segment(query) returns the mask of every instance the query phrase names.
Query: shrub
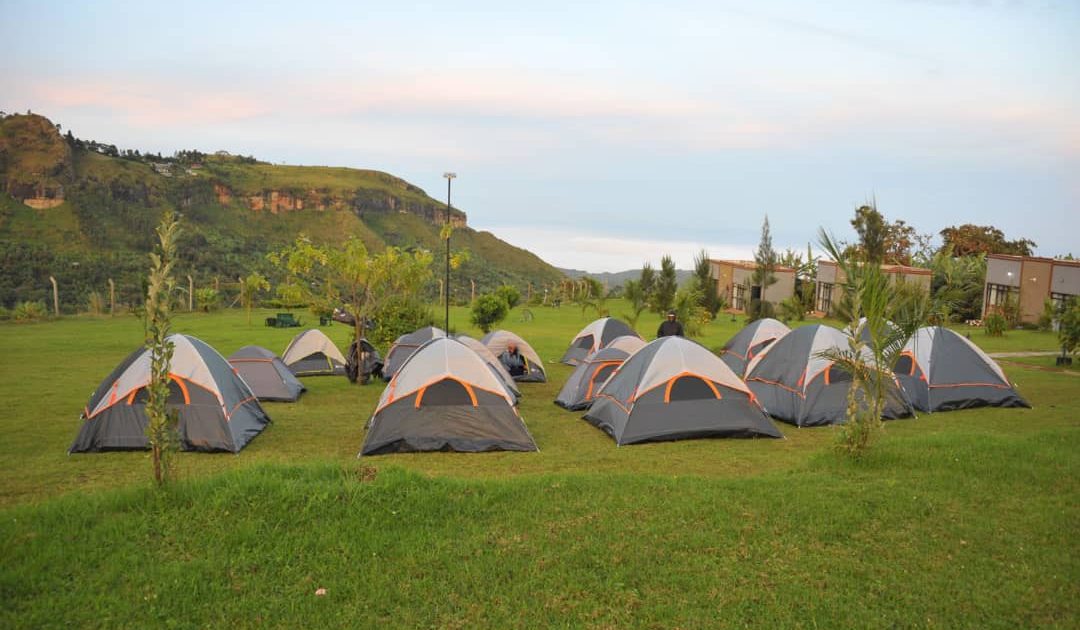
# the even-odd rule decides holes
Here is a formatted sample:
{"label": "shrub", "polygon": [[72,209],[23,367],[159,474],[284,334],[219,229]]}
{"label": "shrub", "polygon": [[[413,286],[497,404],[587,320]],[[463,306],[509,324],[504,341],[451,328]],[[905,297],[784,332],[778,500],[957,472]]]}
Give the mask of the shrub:
{"label": "shrub", "polygon": [[805,319],[805,312],[803,303],[798,297],[792,296],[780,302],[779,307],[779,311],[780,319],[786,323],[793,320],[802,321]]}
{"label": "shrub", "polygon": [[413,299],[409,296],[401,296],[381,304],[372,314],[374,325],[369,337],[369,341],[378,346],[388,346],[400,336],[411,332],[434,323],[433,315],[429,307]]}
{"label": "shrub", "polygon": [[485,333],[489,332],[500,322],[505,318],[509,311],[507,303],[502,297],[496,294],[487,294],[479,297],[474,303],[472,308],[471,321]]}
{"label": "shrub", "polygon": [[766,300],[756,299],[752,299],[749,304],[746,311],[747,317],[747,322],[750,323],[761,319],[775,317],[775,310],[773,304]]}
{"label": "shrub", "polygon": [[102,315],[107,309],[106,301],[102,294],[96,291],[91,291],[87,297],[87,308],[89,313],[96,315]]}
{"label": "shrub", "polygon": [[1064,352],[1071,353],[1080,353],[1080,298],[1073,297],[1066,304],[1060,316],[1058,337]]}
{"label": "shrub", "polygon": [[1003,314],[995,312],[988,315],[983,321],[985,331],[988,336],[995,337],[1003,337],[1008,322]]}
{"label": "shrub", "polygon": [[502,297],[506,303],[509,309],[512,309],[520,303],[521,299],[520,291],[515,287],[511,285],[502,285],[495,291],[495,295]]}
{"label": "shrub", "polygon": [[220,295],[218,291],[210,287],[202,288],[195,290],[197,307],[204,312],[216,311],[220,306]]}
{"label": "shrub", "polygon": [[11,311],[3,306],[0,306],[0,321],[5,321],[11,319]]}
{"label": "shrub", "polygon": [[47,310],[45,304],[39,301],[25,301],[17,304],[12,312],[12,320],[19,322],[29,322],[43,320],[47,315]]}

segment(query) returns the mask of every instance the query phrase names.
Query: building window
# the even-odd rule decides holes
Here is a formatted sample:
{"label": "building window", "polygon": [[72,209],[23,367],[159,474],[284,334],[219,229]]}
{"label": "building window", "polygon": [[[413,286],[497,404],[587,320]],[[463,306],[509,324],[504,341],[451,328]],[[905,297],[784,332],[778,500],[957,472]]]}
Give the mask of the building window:
{"label": "building window", "polygon": [[829,313],[831,309],[831,301],[834,285],[830,283],[818,282],[817,285],[816,306],[816,310],[820,312]]}
{"label": "building window", "polygon": [[1006,306],[1012,288],[1006,285],[989,283],[986,285],[985,306],[984,310],[988,311],[992,308],[1002,308]]}
{"label": "building window", "polygon": [[745,311],[746,293],[746,285],[736,284],[732,288],[732,308],[741,311]]}
{"label": "building window", "polygon": [[1075,296],[1064,293],[1055,293],[1051,292],[1050,297],[1055,314],[1056,313],[1061,313],[1064,311],[1067,301]]}

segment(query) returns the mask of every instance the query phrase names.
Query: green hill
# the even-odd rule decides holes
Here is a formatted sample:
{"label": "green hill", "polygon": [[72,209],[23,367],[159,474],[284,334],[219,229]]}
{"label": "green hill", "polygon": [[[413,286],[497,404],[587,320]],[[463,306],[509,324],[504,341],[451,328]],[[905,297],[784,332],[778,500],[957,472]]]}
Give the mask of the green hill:
{"label": "green hill", "polygon": [[[407,181],[379,171],[326,167],[279,166],[221,152],[212,156],[189,150],[167,158],[77,139],[40,115],[7,115],[0,122],[0,306],[9,307],[17,301],[46,299],[51,274],[59,281],[63,309],[82,309],[90,291],[106,292],[109,277],[115,279],[121,302],[138,303],[155,224],[167,208],[182,213],[185,230],[180,245],[180,277],[191,274],[199,286],[215,284],[225,291],[239,278],[255,270],[276,277],[265,256],[304,233],[317,242],[335,244],[355,234],[376,250],[389,245],[443,251],[439,232],[446,219],[447,207]],[[449,219],[455,226],[452,248],[469,250],[472,256],[454,276],[454,295],[467,300],[474,280],[478,293],[508,282],[524,290],[559,280],[563,274],[530,252],[468,227],[465,213],[454,208]]]}

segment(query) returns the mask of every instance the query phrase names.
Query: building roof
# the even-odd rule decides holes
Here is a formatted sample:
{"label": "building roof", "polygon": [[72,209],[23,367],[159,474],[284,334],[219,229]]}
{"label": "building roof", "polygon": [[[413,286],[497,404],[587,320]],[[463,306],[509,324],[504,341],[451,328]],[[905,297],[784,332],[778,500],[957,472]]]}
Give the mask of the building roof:
{"label": "building roof", "polygon": [[1065,266],[1080,267],[1080,260],[1069,260],[1041,257],[1004,254],[994,254],[987,254],[987,258],[990,258],[1022,262],[1026,261],[1052,263],[1052,264]]}
{"label": "building roof", "polygon": [[[908,275],[932,275],[932,271],[929,269],[918,267],[894,264],[882,264],[881,269],[887,273],[898,273]],[[822,265],[839,266],[835,261],[827,260],[822,260],[817,264]]]}
{"label": "building roof", "polygon": [[[710,259],[710,263],[716,263],[722,265],[726,265],[742,269],[751,270],[755,270],[757,265],[755,261],[737,260],[726,260]],[[794,273],[795,269],[794,268],[778,265],[774,267],[774,272],[790,272]]]}

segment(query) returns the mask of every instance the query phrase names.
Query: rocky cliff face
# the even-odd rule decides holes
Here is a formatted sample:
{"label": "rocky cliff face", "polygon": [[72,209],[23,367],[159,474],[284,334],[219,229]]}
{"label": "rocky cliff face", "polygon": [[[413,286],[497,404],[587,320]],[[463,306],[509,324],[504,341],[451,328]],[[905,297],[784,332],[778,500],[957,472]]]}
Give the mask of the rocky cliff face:
{"label": "rocky cliff face", "polygon": [[26,205],[35,208],[52,208],[65,202],[65,189],[74,182],[74,174],[71,150],[57,128],[48,119],[34,114],[20,115],[16,114],[4,118],[0,127],[0,184],[3,190]]}
{"label": "rocky cliff face", "polygon": [[[217,181],[213,187],[219,205],[230,205],[235,201],[251,211],[275,214],[305,209],[341,211],[352,211],[362,218],[369,213],[399,213],[420,216],[430,223],[440,225],[446,222],[446,207],[436,203],[428,203],[406,200],[382,191],[359,188],[347,193],[333,192],[327,189],[286,190],[265,189],[256,194],[236,194],[228,185]],[[450,218],[453,227],[466,227],[467,219],[466,214],[455,209]]]}

